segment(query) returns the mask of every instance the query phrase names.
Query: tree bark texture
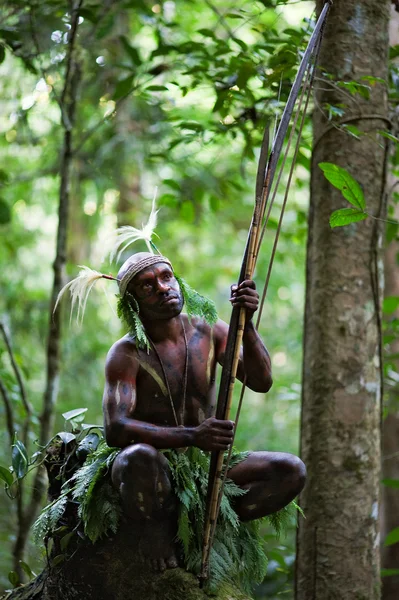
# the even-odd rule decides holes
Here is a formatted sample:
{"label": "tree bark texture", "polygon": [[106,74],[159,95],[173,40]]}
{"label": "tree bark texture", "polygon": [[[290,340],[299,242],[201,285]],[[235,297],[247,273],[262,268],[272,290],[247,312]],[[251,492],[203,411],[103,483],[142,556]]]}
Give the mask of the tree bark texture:
{"label": "tree bark texture", "polygon": [[[382,458],[383,478],[399,480],[399,393],[397,388],[387,391],[387,406],[388,412],[383,425],[383,454]],[[382,567],[386,569],[399,569],[399,543],[386,547],[383,544],[385,537],[390,531],[399,526],[399,489],[382,485],[381,538],[382,544]],[[388,246],[385,252],[385,296],[399,296],[398,260],[399,252],[399,240],[393,240]],[[382,579],[382,600],[397,600],[399,593],[399,575],[387,576]],[[392,5],[391,10],[390,35],[390,46],[399,45],[399,14]],[[398,191],[398,181],[391,171],[388,177],[388,184],[389,200],[392,200],[392,191]],[[399,106],[390,112],[394,127],[393,133],[396,137],[399,133]],[[388,354],[399,354],[399,340],[395,339],[387,349]],[[395,218],[399,220],[399,208],[396,204],[395,211]],[[399,319],[399,310],[389,317]],[[396,360],[396,371],[399,372],[399,360]]]}
{"label": "tree bark texture", "polygon": [[[296,591],[296,600],[375,600],[380,597],[379,528],[380,433],[382,384],[381,367],[381,306],[383,267],[381,251],[384,223],[370,217],[365,221],[334,229],[329,227],[329,217],[334,210],[349,206],[341,194],[324,177],[318,163],[331,162],[347,169],[360,183],[365,193],[367,212],[382,219],[386,216],[385,188],[387,147],[378,130],[387,128],[387,93],[384,84],[370,84],[370,100],[357,96],[352,100],[330,82],[318,80],[315,92],[314,127],[315,142],[312,160],[305,322],[301,452],[308,469],[308,482],[300,500],[306,516],[299,525]],[[387,79],[389,13],[391,0],[334,0],[323,40],[318,77],[328,72],[335,81],[360,81],[364,75]],[[358,139],[338,130],[328,118],[328,104],[335,106],[345,103],[346,107],[342,119],[366,133]],[[324,3],[318,0],[317,6],[319,13]]]}

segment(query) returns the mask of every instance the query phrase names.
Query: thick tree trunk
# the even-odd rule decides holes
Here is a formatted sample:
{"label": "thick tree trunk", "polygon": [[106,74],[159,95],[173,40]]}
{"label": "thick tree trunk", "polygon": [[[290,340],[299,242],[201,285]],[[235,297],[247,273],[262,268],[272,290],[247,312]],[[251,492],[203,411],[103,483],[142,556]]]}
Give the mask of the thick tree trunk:
{"label": "thick tree trunk", "polygon": [[[327,182],[318,166],[320,162],[332,162],[347,169],[361,184],[365,193],[367,209],[370,214],[384,219],[386,212],[384,197],[386,151],[383,138],[376,132],[386,127],[387,95],[385,87],[379,84],[370,86],[369,102],[357,95],[354,102],[329,83],[320,82],[315,93],[316,103],[314,118],[315,145],[313,155],[307,267],[307,287],[305,325],[301,454],[308,468],[308,482],[300,500],[307,519],[301,519],[299,531],[296,594],[297,600],[374,600],[380,597],[378,516],[379,510],[381,391],[381,320],[380,309],[382,278],[381,248],[383,223],[371,218],[359,223],[331,230],[328,219],[334,210],[348,206],[342,195]],[[364,76],[387,78],[389,0],[335,0],[327,24],[320,61],[321,70],[342,81],[359,80]],[[358,140],[333,127],[327,117],[329,104],[335,106],[347,103],[344,118],[367,134]],[[317,1],[319,12],[323,1]]]}

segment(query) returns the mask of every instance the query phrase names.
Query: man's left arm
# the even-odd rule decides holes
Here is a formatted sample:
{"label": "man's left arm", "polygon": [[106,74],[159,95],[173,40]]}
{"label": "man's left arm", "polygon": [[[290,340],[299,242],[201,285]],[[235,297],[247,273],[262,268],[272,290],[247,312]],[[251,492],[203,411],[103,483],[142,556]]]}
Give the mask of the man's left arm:
{"label": "man's left arm", "polygon": [[[245,280],[239,286],[233,285],[231,289],[231,296],[230,301],[232,305],[242,307],[246,309],[246,318],[243,336],[243,345],[237,372],[237,376],[242,382],[246,374],[248,387],[254,391],[263,393],[268,392],[272,385],[271,362],[269,354],[253,323],[253,316],[259,305],[259,298],[254,281],[250,280]],[[228,327],[225,323],[219,322],[215,327],[218,331],[220,335],[219,339],[221,343],[219,344],[218,363],[223,364],[224,353],[227,339]]]}

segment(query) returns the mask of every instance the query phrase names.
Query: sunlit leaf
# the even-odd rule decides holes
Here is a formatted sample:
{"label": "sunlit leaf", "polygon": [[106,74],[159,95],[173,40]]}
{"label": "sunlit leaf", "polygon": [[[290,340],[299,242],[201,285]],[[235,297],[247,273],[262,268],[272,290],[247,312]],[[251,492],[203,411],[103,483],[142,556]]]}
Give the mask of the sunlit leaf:
{"label": "sunlit leaf", "polygon": [[391,314],[395,312],[398,309],[399,305],[399,297],[395,296],[388,296],[384,298],[383,303],[383,312],[386,314]]}
{"label": "sunlit leaf", "polygon": [[77,408],[79,409],[74,409],[61,414],[67,422],[68,421],[75,418],[80,416],[87,412],[87,408]]}
{"label": "sunlit leaf", "polygon": [[353,205],[359,209],[365,209],[365,200],[363,191],[359,184],[350,174],[347,170],[335,164],[325,162],[323,163],[319,163],[319,166],[322,170],[327,180],[335,187],[340,190],[344,197]]}
{"label": "sunlit leaf", "polygon": [[333,228],[346,225],[364,220],[369,216],[364,212],[357,209],[348,208],[344,208],[333,212],[330,217],[330,226]]}

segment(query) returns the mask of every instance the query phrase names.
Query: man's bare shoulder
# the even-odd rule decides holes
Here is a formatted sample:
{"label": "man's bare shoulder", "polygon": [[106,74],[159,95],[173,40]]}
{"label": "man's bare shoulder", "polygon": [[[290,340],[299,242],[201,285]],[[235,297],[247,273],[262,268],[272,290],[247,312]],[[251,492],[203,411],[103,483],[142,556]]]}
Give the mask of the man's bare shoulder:
{"label": "man's bare shoulder", "polygon": [[205,337],[213,338],[224,337],[225,333],[228,329],[228,325],[219,319],[216,324],[212,325],[212,326],[202,319],[197,317],[194,317],[190,319],[187,315],[183,315],[185,319],[185,325],[188,323],[196,331]]}
{"label": "man's bare shoulder", "polygon": [[116,370],[120,374],[121,374],[128,370],[130,370],[138,365],[138,356],[137,349],[134,338],[131,335],[127,334],[112,345],[107,355],[106,362],[106,374],[110,373],[114,374]]}

